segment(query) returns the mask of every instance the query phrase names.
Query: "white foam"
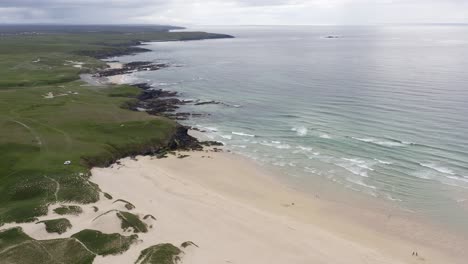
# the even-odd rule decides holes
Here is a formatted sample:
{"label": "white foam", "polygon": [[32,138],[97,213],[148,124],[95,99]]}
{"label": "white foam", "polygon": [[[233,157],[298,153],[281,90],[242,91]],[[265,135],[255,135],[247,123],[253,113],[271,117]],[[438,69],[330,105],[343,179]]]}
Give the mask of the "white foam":
{"label": "white foam", "polygon": [[385,193],[385,196],[388,200],[393,201],[402,202],[402,200],[397,198],[392,197],[390,194]]}
{"label": "white foam", "polygon": [[322,134],[321,136],[320,134],[320,138],[327,139],[331,139],[332,137],[330,135],[326,134]]}
{"label": "white foam", "polygon": [[382,140],[374,138],[362,138],[352,137],[353,139],[364,142],[383,146],[388,147],[401,147],[413,144],[414,143],[402,141],[385,140]]}
{"label": "white foam", "polygon": [[[346,177],[346,180],[357,185],[363,186],[364,187],[369,188],[374,190],[378,188],[375,186],[370,185],[365,183],[361,180],[360,179],[356,179],[348,177]],[[371,194],[373,194],[372,192]]]}
{"label": "white foam", "polygon": [[434,176],[431,172],[423,171],[417,171],[410,174],[416,177],[422,179],[431,180],[435,177]]}
{"label": "white foam", "polygon": [[451,175],[455,175],[455,174],[451,169],[444,167],[438,165],[433,163],[419,163],[421,166],[426,167],[431,169],[442,173]]}
{"label": "white foam", "polygon": [[286,163],[281,161],[277,161],[279,162],[274,162],[273,165],[282,167],[286,166]]}
{"label": "white foam", "polygon": [[261,145],[272,147],[280,149],[290,149],[291,147],[290,145],[286,144],[280,144],[264,141],[260,142]]}
{"label": "white foam", "polygon": [[152,87],[153,86],[158,86],[156,87],[165,86],[170,86],[179,84],[177,82],[169,83],[164,82],[160,82],[158,83],[153,83]]}
{"label": "white foam", "polygon": [[465,177],[450,176],[445,176],[448,178],[453,180],[460,181],[467,183],[468,183],[468,179],[464,178]]}
{"label": "white foam", "polygon": [[202,129],[212,132],[217,132],[218,130],[218,128],[214,127],[201,127]]}
{"label": "white foam", "polygon": [[311,147],[297,146],[296,148],[303,151],[308,151],[306,152],[312,151],[313,148]]}
{"label": "white foam", "polygon": [[341,160],[335,163],[335,165],[336,165],[343,168],[348,171],[356,175],[363,177],[369,177],[368,174],[369,171],[373,171],[374,170],[371,166],[374,164],[360,159],[354,158],[342,158]]}
{"label": "white foam", "polygon": [[373,159],[376,161],[381,164],[389,165],[394,163],[386,161],[385,161],[377,159]]}
{"label": "white foam", "polygon": [[232,139],[232,135],[221,135],[219,136],[225,139],[231,140]]}
{"label": "white foam", "polygon": [[241,132],[231,132],[232,134],[240,136],[253,137],[255,137],[255,135],[245,133]]}
{"label": "white foam", "polygon": [[307,135],[308,131],[308,129],[307,128],[303,126],[298,126],[300,127],[293,127],[291,130],[296,132],[298,136],[303,136]]}

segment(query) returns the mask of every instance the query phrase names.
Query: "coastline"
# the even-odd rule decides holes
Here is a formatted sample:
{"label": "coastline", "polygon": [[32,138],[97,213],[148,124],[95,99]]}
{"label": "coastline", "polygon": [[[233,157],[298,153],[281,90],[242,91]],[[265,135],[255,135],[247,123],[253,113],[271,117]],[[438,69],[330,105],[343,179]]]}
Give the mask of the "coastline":
{"label": "coastline", "polygon": [[[92,170],[92,181],[113,195],[134,202],[137,211],[149,212],[156,217],[156,229],[145,235],[143,243],[120,255],[97,259],[95,263],[114,263],[134,259],[139,247],[145,248],[146,244],[165,241],[177,244],[189,239],[198,246],[187,251],[183,259],[183,263],[217,263],[221,262],[240,263],[327,263],[361,263],[365,260],[369,263],[463,263],[463,256],[448,255],[443,251],[436,250],[424,244],[397,238],[397,233],[393,236],[383,232],[378,233],[363,225],[357,225],[350,219],[337,218],[332,209],[339,209],[332,203],[318,199],[287,187],[274,179],[271,172],[237,155],[225,152],[201,152],[181,152],[180,154],[189,156],[182,159],[172,155],[164,159],[156,159],[146,156],[139,156],[136,160],[124,159],[117,165],[107,168],[96,168]],[[418,257],[411,256],[413,251],[420,252]]]}
{"label": "coastline", "polygon": [[[93,263],[95,257],[122,253],[139,241],[137,233],[146,233],[152,226],[152,216],[142,219],[128,211],[134,208],[129,202],[114,199],[89,180],[91,168],[108,166],[122,158],[141,154],[163,156],[170,150],[181,149],[197,149],[201,147],[195,139],[188,136],[186,128],[171,120],[130,111],[124,105],[135,100],[144,88],[125,85],[113,86],[101,79],[93,80],[106,63],[98,59],[144,51],[133,47],[135,38],[143,40],[155,39],[171,41],[231,37],[226,35],[197,32],[172,33],[158,32],[151,34],[123,35],[101,34],[102,43],[96,45],[94,36],[81,34],[79,44],[72,40],[79,35],[66,35],[60,43],[66,43],[67,49],[50,48],[47,37],[41,38],[31,46],[42,45],[44,52],[36,56],[54,55],[53,63],[39,58],[26,63],[48,64],[48,67],[39,67],[41,71],[30,70],[20,74],[30,74],[28,82],[12,78],[12,82],[3,82],[3,87],[13,88],[3,90],[3,95],[10,100],[4,100],[2,117],[8,116],[2,123],[6,129],[2,131],[3,160],[12,161],[6,166],[2,166],[2,175],[15,176],[2,179],[2,206],[0,216],[0,263]],[[171,250],[175,259],[182,248],[188,245],[154,244],[141,254],[157,255],[160,251]],[[28,111],[12,114],[5,109],[11,109],[9,103],[35,111],[34,117],[26,118]],[[19,53],[28,48],[29,42],[10,54]],[[54,111],[37,111],[42,107],[53,107]],[[15,50],[16,46],[6,44],[6,48]],[[11,71],[11,77],[18,76],[18,71]],[[91,82],[87,84],[79,81],[80,77]],[[8,65],[16,65],[17,60],[11,60]],[[12,36],[12,43],[20,40]],[[65,114],[69,109],[74,114]],[[15,117],[22,121],[9,120]],[[32,134],[35,140],[29,140]],[[34,109],[27,108],[34,104]],[[33,165],[31,159],[37,161]]]}
{"label": "coastline", "polygon": [[[191,146],[202,147],[203,134],[193,131],[188,134],[185,127],[178,125],[181,130],[176,132],[173,138],[177,146],[136,153],[132,155],[144,154],[157,155],[129,157],[107,163],[105,168],[92,167],[89,183],[99,185],[99,201],[91,204],[79,204],[84,211],[80,216],[67,215],[73,227],[61,234],[45,232],[44,221],[51,221],[60,216],[54,210],[63,205],[74,206],[78,203],[56,202],[48,205],[48,215],[39,216],[36,223],[8,224],[1,229],[20,226],[31,238],[42,240],[67,239],[72,234],[87,229],[95,230],[108,234],[129,235],[137,231],[135,226],[129,230],[125,228],[118,217],[121,211],[136,215],[149,230],[138,234],[138,240],[127,250],[123,250],[114,255],[103,256],[95,254],[95,263],[133,263],[145,249],[168,242],[181,248],[181,263],[280,263],[394,263],[464,263],[463,243],[456,244],[456,240],[428,232],[422,222],[411,222],[401,215],[389,215],[364,205],[349,206],[296,190],[283,182],[280,175],[243,157],[214,148],[202,150]],[[153,90],[147,83],[132,84],[133,94],[126,96],[125,91],[120,94],[137,102],[127,108],[134,111],[144,111],[151,115],[168,117],[176,122],[194,114],[174,112],[178,105],[188,102],[177,99],[177,93],[163,90]],[[111,74],[100,77],[99,72],[91,85],[102,86],[125,83],[125,74]],[[121,70],[126,64],[107,62],[108,68],[101,70]],[[169,152],[185,147],[199,151]],[[142,63],[146,67],[159,66],[153,63],[133,62],[136,66]],[[154,107],[152,111],[142,110],[146,106]],[[180,138],[187,141],[182,144],[177,143]],[[127,84],[115,88],[128,88]],[[129,67],[131,71],[143,70]],[[198,104],[218,103],[211,101]],[[59,192],[59,184],[54,195]],[[411,252],[419,252],[415,257]]]}
{"label": "coastline", "polygon": [[[200,230],[205,221],[201,218],[214,215],[216,211],[225,212],[225,207],[235,207],[232,203],[246,210],[244,218],[254,218],[258,220],[254,225],[237,226],[239,232],[247,230],[254,233],[262,223],[270,223],[278,229],[284,228],[285,220],[288,224],[287,229],[299,230],[309,234],[305,237],[293,235],[295,242],[291,241],[286,245],[279,246],[272,242],[274,236],[284,237],[290,235],[272,229],[268,239],[260,240],[254,242],[279,248],[264,252],[279,251],[286,246],[297,245],[289,252],[285,252],[282,260],[277,262],[307,263],[311,259],[321,263],[363,263],[359,260],[365,259],[373,263],[462,263],[465,255],[461,241],[456,237],[446,236],[442,231],[432,232],[423,221],[412,216],[386,214],[384,210],[372,211],[372,208],[358,208],[318,198],[311,195],[291,188],[281,182],[280,177],[245,158],[227,153],[209,153],[210,158],[202,157],[204,152],[184,152],[178,155],[189,156],[180,160],[174,156],[159,160],[142,156],[135,160],[124,159],[120,166],[103,169],[93,169],[92,181],[97,183],[102,187],[138,203],[142,203],[145,210],[156,214],[148,202],[127,193],[118,187],[134,185],[134,189],[144,189],[155,181],[171,189],[183,189],[186,185],[196,186],[188,192],[199,193],[190,198],[196,201],[201,193],[205,192],[218,199],[218,206],[208,209],[192,229]],[[208,251],[215,250],[218,243],[229,244],[229,240],[217,241],[217,234],[226,232],[233,227],[232,221],[236,221],[235,212],[229,212],[232,219],[224,219],[224,223],[217,230],[213,230],[212,245],[196,232],[174,237],[177,226],[190,226],[190,224],[182,221],[168,228],[165,240],[177,244],[188,238],[198,245],[194,237],[208,244],[210,250],[190,249],[187,258],[187,263],[204,263],[208,260],[218,262],[236,255],[238,263],[265,263],[275,263],[270,259],[254,258],[255,254],[243,254],[255,244],[244,247],[238,245],[225,246],[234,249],[212,257]],[[95,263],[109,263],[131,259],[139,252],[137,248],[118,256],[102,258]],[[174,205],[168,202],[165,208],[168,215],[180,214],[191,209],[193,205],[183,204]],[[107,77],[110,84],[124,84],[124,74]],[[309,244],[308,239],[319,234],[324,236],[320,244]],[[136,172],[145,179],[135,182],[125,177]],[[244,176],[236,184],[229,178],[235,174]],[[191,131],[192,136],[203,141],[203,133]],[[109,68],[120,69],[122,65],[111,62]],[[178,195],[186,198],[191,196],[185,194],[170,192],[169,196]],[[222,175],[226,168],[232,168],[233,172],[226,175]],[[320,250],[310,253],[310,247],[320,247]],[[417,258],[411,255],[413,251],[420,252]],[[109,173],[115,176],[109,184]],[[146,192],[145,197],[152,197],[152,192]],[[260,220],[265,214],[272,218]],[[154,242],[155,238],[148,234],[148,239]],[[256,236],[244,239],[256,241]],[[294,257],[298,252],[301,258]],[[291,204],[286,200],[295,200]],[[379,221],[385,225],[379,227]],[[247,259],[238,259],[243,255]],[[218,175],[224,176],[215,180]],[[251,215],[252,211],[259,214]],[[203,253],[193,253],[199,250]],[[297,201],[303,205],[299,207]],[[329,243],[326,247],[323,243]],[[268,190],[265,186],[272,188]]]}

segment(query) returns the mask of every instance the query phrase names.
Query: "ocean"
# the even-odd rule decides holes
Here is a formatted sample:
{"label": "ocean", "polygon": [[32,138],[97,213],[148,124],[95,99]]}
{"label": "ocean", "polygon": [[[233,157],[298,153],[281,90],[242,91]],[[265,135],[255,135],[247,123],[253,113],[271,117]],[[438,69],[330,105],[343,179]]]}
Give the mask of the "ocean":
{"label": "ocean", "polygon": [[152,72],[140,72],[125,77],[130,82],[149,82],[156,88],[178,91],[183,99],[214,100],[221,104],[191,105],[183,106],[181,110],[204,114],[182,122],[206,131],[208,138],[224,142],[227,148],[265,165],[277,168],[287,180],[304,190],[316,193],[330,190],[327,186],[384,201],[460,230],[468,230],[468,25],[422,25],[418,26],[346,26],[204,27],[200,30],[234,35],[236,39],[205,40],[201,41],[145,43],[150,52],[116,58],[120,61],[152,61],[169,63],[171,67]]}

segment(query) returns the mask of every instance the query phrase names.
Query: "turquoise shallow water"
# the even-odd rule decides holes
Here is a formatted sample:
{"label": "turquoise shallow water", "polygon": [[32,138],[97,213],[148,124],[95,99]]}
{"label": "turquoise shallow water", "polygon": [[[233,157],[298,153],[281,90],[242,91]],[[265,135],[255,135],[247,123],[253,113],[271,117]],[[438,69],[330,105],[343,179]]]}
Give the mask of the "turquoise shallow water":
{"label": "turquoise shallow water", "polygon": [[[319,27],[279,27],[203,28],[203,30],[236,35],[236,39],[159,43],[147,43],[152,52],[118,58],[122,61],[151,60],[166,62],[174,66],[160,71],[138,73],[128,77],[128,81],[148,81],[158,88],[179,91],[184,98],[221,101],[226,104],[197,106],[186,106],[182,110],[208,114],[185,122],[203,128],[212,139],[223,141],[232,150],[263,163],[275,166],[296,182],[312,182],[316,179],[326,180],[344,188],[394,203],[409,210],[422,213],[456,227],[468,229],[468,58],[468,26],[337,27],[323,26]],[[340,38],[324,38],[329,35],[336,35]]]}

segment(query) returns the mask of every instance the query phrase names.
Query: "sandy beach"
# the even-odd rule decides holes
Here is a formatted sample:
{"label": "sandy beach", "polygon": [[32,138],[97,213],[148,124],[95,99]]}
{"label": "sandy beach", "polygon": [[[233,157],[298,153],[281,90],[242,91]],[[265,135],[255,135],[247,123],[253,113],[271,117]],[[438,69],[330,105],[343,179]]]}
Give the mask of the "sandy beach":
{"label": "sandy beach", "polygon": [[[182,263],[198,264],[213,263],[253,263],[257,264],[310,263],[376,264],[419,263],[463,264],[466,259],[463,250],[465,242],[442,233],[435,233],[419,222],[413,222],[401,215],[394,215],[391,220],[379,211],[359,206],[353,208],[298,191],[276,179],[274,172],[240,156],[227,152],[200,151],[196,152],[182,152],[160,159],[149,156],[139,156],[135,158],[125,158],[108,168],[93,168],[91,181],[98,184],[100,189],[114,197],[110,200],[102,194],[99,202],[87,205],[80,205],[83,209],[82,215],[67,216],[73,227],[62,234],[48,233],[42,223],[6,224],[2,229],[21,226],[26,234],[35,239],[48,239],[65,238],[83,229],[92,229],[107,233],[132,234],[121,230],[120,221],[112,214],[105,213],[117,210],[128,211],[119,199],[131,202],[136,208],[130,211],[140,217],[150,214],[157,219],[148,218],[143,221],[150,227],[148,233],[139,233],[139,242],[121,254],[103,257],[98,255],[93,263],[101,264],[122,263],[134,263],[142,250],[156,244],[167,243],[178,245],[191,240],[196,246],[183,247]],[[59,216],[52,211],[60,204],[51,204],[47,216],[39,217],[39,221],[54,219]],[[417,234],[411,234],[407,229],[412,229]],[[412,252],[418,252],[418,256],[413,256]]]}
{"label": "sandy beach", "polygon": [[[126,83],[125,82],[125,80],[124,75],[114,75],[106,77],[106,82],[110,84],[117,84],[117,85]],[[108,65],[108,69],[120,69],[123,67],[123,63],[115,62],[107,62],[106,64]]]}
{"label": "sandy beach", "polygon": [[[97,259],[95,263],[128,263],[137,258],[140,250],[155,244],[169,242],[177,245],[189,239],[199,246],[186,249],[183,263],[463,263],[463,257],[448,258],[444,251],[437,251],[421,242],[405,240],[358,225],[347,219],[339,218],[335,205],[289,188],[270,177],[270,172],[250,161],[231,153],[197,152],[190,152],[188,157],[181,159],[171,155],[167,158],[138,157],[134,160],[128,158],[109,168],[97,168],[92,171],[92,181],[115,197],[131,201],[141,215],[151,213],[157,218],[152,231],[140,237],[144,241],[121,255]],[[412,256],[412,251],[418,251],[418,257]]]}

